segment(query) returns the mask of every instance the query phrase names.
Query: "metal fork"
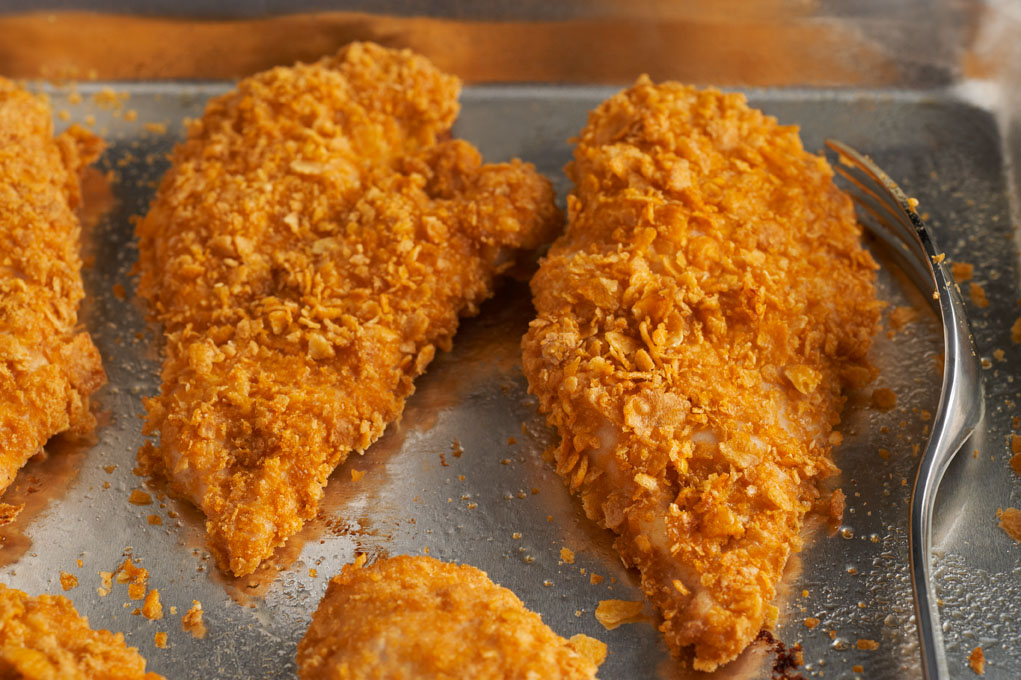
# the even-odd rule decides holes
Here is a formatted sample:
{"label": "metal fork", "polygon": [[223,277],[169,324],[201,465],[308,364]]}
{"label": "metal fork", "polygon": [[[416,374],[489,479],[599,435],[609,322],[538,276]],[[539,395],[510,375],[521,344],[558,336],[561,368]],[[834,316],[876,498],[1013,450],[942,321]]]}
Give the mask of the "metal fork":
{"label": "metal fork", "polygon": [[974,430],[983,415],[983,394],[979,361],[959,290],[948,271],[944,252],[939,249],[912,203],[890,177],[869,159],[841,142],[827,139],[826,145],[840,156],[834,169],[850,183],[849,194],[856,204],[862,224],[885,242],[942,319],[945,351],[942,391],[932,431],[920,461],[912,492],[909,528],[910,564],[923,676],[927,680],[949,678],[934,589],[931,580],[931,540],[933,507],[938,487],[951,460]]}

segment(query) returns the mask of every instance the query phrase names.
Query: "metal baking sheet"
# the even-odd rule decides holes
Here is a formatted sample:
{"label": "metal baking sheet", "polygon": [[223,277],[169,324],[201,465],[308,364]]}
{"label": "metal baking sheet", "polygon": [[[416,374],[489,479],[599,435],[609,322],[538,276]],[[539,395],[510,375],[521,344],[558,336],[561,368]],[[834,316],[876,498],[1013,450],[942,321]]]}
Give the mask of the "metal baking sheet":
{"label": "metal baking sheet", "polygon": [[[770,655],[757,647],[715,675],[698,674],[671,660],[651,620],[604,631],[592,614],[600,599],[641,599],[635,581],[610,548],[610,536],[592,525],[541,456],[555,435],[544,426],[520,371],[519,340],[533,312],[526,283],[506,282],[477,318],[464,321],[451,353],[439,356],[420,380],[403,416],[363,457],[354,456],[332,476],[320,514],[254,576],[236,580],[222,576],[203,547],[202,516],[132,473],[141,430],[142,398],[158,391],[159,339],[134,295],[132,216],[144,213],[185,118],[199,116],[207,98],[230,87],[227,83],[92,84],[45,89],[52,100],[58,128],[76,120],[105,135],[110,146],[87,183],[86,301],[82,316],[104,358],[110,382],[98,395],[101,425],[96,445],[82,449],[60,446],[22,471],[7,500],[29,503],[18,522],[1,530],[1,580],[33,594],[60,591],[60,571],[77,575],[79,585],[65,593],[93,625],[119,631],[148,658],[150,668],[170,678],[293,678],[295,650],[329,578],[361,551],[371,556],[421,553],[477,566],[516,594],[562,636],[585,633],[607,642],[610,653],[599,675],[604,678],[769,677]],[[916,198],[951,260],[971,262],[990,306],[968,306],[986,368],[987,418],[949,471],[939,498],[935,535],[939,591],[952,677],[971,677],[965,658],[977,644],[985,648],[988,678],[1021,678],[1021,548],[996,527],[995,510],[1021,501],[1021,483],[1010,473],[1008,437],[1019,399],[1021,345],[1011,344],[1009,327],[1018,314],[1018,256],[1010,200],[1013,184],[994,110],[969,88],[924,91],[750,90],[751,103],[801,128],[806,147],[817,151],[832,136],[869,154]],[[920,319],[893,333],[885,318],[871,357],[883,373],[877,383],[898,393],[897,409],[885,413],[870,407],[870,389],[851,396],[843,418],[844,444],[835,452],[848,505],[841,528],[811,520],[805,549],[792,560],[781,591],[778,639],[803,646],[806,678],[920,678],[913,624],[906,535],[910,483],[938,395],[941,340],[937,321],[897,269],[885,264],[880,274],[881,296],[893,307],[910,305],[920,310]],[[617,88],[517,85],[468,87],[455,133],[478,145],[489,162],[520,156],[554,179],[562,201],[569,187],[561,172],[588,111]],[[127,555],[148,569],[164,603],[165,619],[150,622],[136,613],[123,584],[101,598],[99,571],[113,571]],[[195,599],[202,601],[209,634],[199,641],[181,630],[180,618]],[[128,503],[134,488],[154,495],[150,506]],[[153,645],[156,631],[169,633],[168,650]],[[575,552],[573,565],[561,560],[563,546]],[[858,640],[879,643],[876,649],[859,649]]]}

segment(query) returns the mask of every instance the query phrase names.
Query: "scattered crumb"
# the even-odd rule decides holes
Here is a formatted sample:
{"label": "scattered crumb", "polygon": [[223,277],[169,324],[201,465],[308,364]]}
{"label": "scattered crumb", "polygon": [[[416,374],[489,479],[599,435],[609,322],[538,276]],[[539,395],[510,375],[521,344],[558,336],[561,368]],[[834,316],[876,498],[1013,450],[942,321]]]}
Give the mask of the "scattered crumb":
{"label": "scattered crumb", "polygon": [[974,271],[974,267],[972,264],[964,262],[955,262],[957,261],[951,263],[951,272],[956,281],[960,283],[970,280],[973,276]]}
{"label": "scattered crumb", "polygon": [[575,555],[573,551],[566,547],[562,547],[560,551],[560,556],[563,561],[568,564],[573,564],[575,560]]}
{"label": "scattered crumb", "polygon": [[162,524],[162,520],[160,516],[155,514],[150,514],[147,518],[148,524],[152,525],[161,526]]}
{"label": "scattered crumb", "polygon": [[1011,328],[1011,337],[1013,342],[1016,343],[1021,344],[1021,317],[1019,317],[1014,323]]}
{"label": "scattered crumb", "polygon": [[111,465],[107,465],[103,466],[103,470],[108,474],[112,474],[117,468],[117,464],[113,464]]}
{"label": "scattered crumb", "polygon": [[115,579],[117,583],[129,583],[128,593],[131,600],[140,600],[145,597],[147,588],[146,586],[149,574],[147,569],[135,566],[128,557],[124,562],[116,574]]}
{"label": "scattered crumb", "polygon": [[910,306],[898,306],[892,310],[889,316],[889,322],[891,329],[895,331],[899,330],[908,324],[913,322],[918,319],[919,315],[918,310]]}
{"label": "scattered crumb", "polygon": [[1010,460],[1010,464],[1013,470],[1017,475],[1021,476],[1021,453],[1013,455]]}
{"label": "scattered crumb", "polygon": [[968,657],[968,661],[971,668],[977,675],[983,675],[984,673],[986,662],[983,649],[979,646],[974,648]]}
{"label": "scattered crumb", "polygon": [[634,622],[641,614],[644,604],[640,601],[627,601],[611,599],[600,601],[595,611],[595,618],[608,630],[612,630],[623,624]]}
{"label": "scattered crumb", "polygon": [[136,109],[128,109],[124,114],[124,120],[128,122],[132,122],[137,120],[138,115]]}
{"label": "scattered crumb", "polygon": [[877,641],[869,639],[859,639],[856,641],[856,645],[859,650],[865,650],[870,651],[878,649],[880,645]]}
{"label": "scattered crumb", "polygon": [[1000,521],[999,526],[1012,538],[1016,541],[1021,542],[1021,511],[1016,508],[1011,507],[997,510],[997,516]]}
{"label": "scattered crumb", "polygon": [[598,585],[604,580],[603,577],[593,572],[590,576],[590,585]]}
{"label": "scattered crumb", "polygon": [[803,589],[801,593],[802,598],[807,598],[810,596],[810,592],[806,589]]}
{"label": "scattered crumb", "polygon": [[885,411],[891,410],[896,406],[897,400],[897,394],[888,388],[878,388],[872,392],[872,402],[875,407]]}
{"label": "scattered crumb", "polygon": [[129,498],[129,503],[136,505],[147,505],[152,503],[152,499],[150,494],[139,489],[133,489]]}
{"label": "scattered crumb", "polygon": [[203,611],[201,603],[197,600],[193,600],[193,606],[182,616],[182,629],[186,632],[190,633],[195,639],[201,639],[205,637],[207,630],[203,621]]}
{"label": "scattered crumb", "polygon": [[972,282],[969,286],[969,294],[973,303],[980,308],[987,308],[989,304],[984,288],[979,284]]}
{"label": "scattered crumb", "polygon": [[820,621],[817,617],[808,617],[804,619],[804,626],[810,629],[813,629],[819,625]]}
{"label": "scattered crumb", "polygon": [[153,123],[145,123],[143,126],[145,130],[151,133],[158,134],[166,134],[167,130],[167,126],[162,123]]}
{"label": "scattered crumb", "polygon": [[172,615],[176,615],[177,613],[177,607],[172,605],[170,608],[170,614]]}
{"label": "scattered crumb", "polygon": [[14,505],[4,503],[0,503],[0,526],[4,526],[13,522],[24,507],[24,504]]}
{"label": "scattered crumb", "polygon": [[80,585],[76,576],[67,572],[60,571],[59,579],[63,590],[67,591]]}
{"label": "scattered crumb", "polygon": [[843,518],[846,496],[842,490],[838,488],[831,495],[830,501],[828,505],[828,511],[830,519],[839,524]]}
{"label": "scattered crumb", "polygon": [[601,665],[607,656],[607,648],[606,644],[594,638],[582,634],[578,634],[571,637],[569,641],[569,646],[573,648],[579,655],[589,660],[596,666]]}
{"label": "scattered crumb", "polygon": [[313,568],[312,568],[310,569],[309,570],[309,576],[312,578],[316,578],[318,574],[317,573],[317,569]]}
{"label": "scattered crumb", "polygon": [[146,595],[141,611],[143,616],[150,620],[157,620],[163,618],[163,610],[158,589],[154,588]]}
{"label": "scattered crumb", "polygon": [[157,648],[164,649],[168,648],[167,641],[168,637],[166,632],[157,632],[154,636],[154,643]]}
{"label": "scattered crumb", "polygon": [[120,283],[115,283],[112,287],[112,291],[115,297],[119,300],[125,300],[127,295],[125,287]]}
{"label": "scattered crumb", "polygon": [[1002,349],[998,348],[993,351],[993,355],[996,360],[1002,362],[1006,360],[1005,351]]}
{"label": "scattered crumb", "polygon": [[1021,436],[1012,433],[1011,438],[1011,452],[1014,454],[1021,454]]}
{"label": "scattered crumb", "polygon": [[890,455],[890,454],[889,450],[882,448],[880,448],[878,452],[881,458],[885,459],[889,459]]}
{"label": "scattered crumb", "polygon": [[508,436],[507,444],[510,445],[515,445],[517,442],[516,438],[512,436],[510,436],[509,438]]}
{"label": "scattered crumb", "polygon": [[856,665],[852,666],[852,672],[859,674],[864,673],[864,669],[863,666],[859,665]]}
{"label": "scattered crumb", "polygon": [[366,473],[367,472],[351,468],[351,478],[353,482],[358,482],[363,478]]}

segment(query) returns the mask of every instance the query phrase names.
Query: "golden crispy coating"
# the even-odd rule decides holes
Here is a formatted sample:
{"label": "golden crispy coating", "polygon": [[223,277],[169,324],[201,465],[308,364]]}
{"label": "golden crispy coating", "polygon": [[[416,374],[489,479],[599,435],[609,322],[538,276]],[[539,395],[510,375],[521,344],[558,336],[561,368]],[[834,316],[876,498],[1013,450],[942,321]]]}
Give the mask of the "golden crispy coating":
{"label": "golden crispy coating", "polygon": [[694,667],[708,671],[734,658],[777,613],[771,602],[790,551],[798,549],[802,518],[819,494],[816,483],[836,470],[829,456],[842,403],[842,381],[868,382],[872,371],[866,359],[879,311],[872,284],[876,264],[862,246],[850,200],[835,187],[827,161],[803,151],[797,131],[747,106],[741,95],[699,90],[673,83],[654,85],[644,76],[630,89],[606,101],[591,114],[567,171],[576,186],[569,200],[569,231],[554,244],[531,283],[538,314],[523,341],[524,370],[544,412],[563,437],[555,453],[557,470],[580,497],[589,516],[618,534],[615,544],[626,563],[640,569],[644,591],[663,613],[662,630],[675,653],[694,644]]}
{"label": "golden crispy coating", "polygon": [[127,647],[122,634],[90,629],[87,618],[79,616],[70,601],[63,596],[45,595],[30,597],[23,592],[0,584],[0,677],[22,680],[161,680],[162,676],[145,670],[146,660],[140,656],[135,648]]}
{"label": "golden crispy coating", "polygon": [[54,138],[50,108],[44,101],[0,77],[0,495],[7,488],[20,468],[54,435],[65,432],[81,437],[92,430],[96,422],[89,409],[89,396],[106,381],[100,357],[88,334],[78,328],[77,308],[84,295],[79,252],[80,224],[74,211],[81,201],[78,173],[82,166],[98,156],[102,148],[101,140],[76,127]]}
{"label": "golden crispy coating", "polygon": [[493,583],[485,573],[471,566],[448,564],[429,557],[399,556],[362,567],[364,556],[333,578],[298,649],[299,678],[310,680],[433,679],[592,679],[605,656],[605,644],[580,634],[567,641],[551,630],[509,590]]}
{"label": "golden crispy coating", "polygon": [[208,517],[209,544],[224,569],[246,575],[313,516],[330,472],[353,450],[363,452],[401,412],[414,383],[439,348],[449,348],[461,314],[473,314],[492,291],[494,276],[512,264],[515,249],[531,249],[552,237],[560,222],[550,183],[522,162],[484,166],[475,148],[448,135],[458,111],[458,79],[439,72],[422,57],[369,44],[352,44],[334,57],[262,73],[242,81],[235,91],[213,100],[179,146],[148,215],[138,226],[142,293],[167,334],[162,393],[148,402],[147,432],[160,431],[160,448],[141,451],[140,462],[169,477],[175,491],[191,499]]}

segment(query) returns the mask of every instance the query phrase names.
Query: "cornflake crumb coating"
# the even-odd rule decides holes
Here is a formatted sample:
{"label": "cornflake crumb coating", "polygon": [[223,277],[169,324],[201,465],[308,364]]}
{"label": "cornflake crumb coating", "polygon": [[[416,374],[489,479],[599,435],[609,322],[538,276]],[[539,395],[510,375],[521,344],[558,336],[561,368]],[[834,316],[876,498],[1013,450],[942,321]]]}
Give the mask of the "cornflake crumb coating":
{"label": "cornflake crumb coating", "polygon": [[511,591],[493,583],[485,573],[471,566],[448,564],[426,556],[401,556],[381,560],[364,567],[364,557],[346,566],[331,582],[296,653],[300,679],[356,680],[374,678],[472,678],[480,680],[511,678],[593,679],[606,654],[606,645],[595,639],[579,634],[566,641],[543,623],[539,615],[528,610]]}
{"label": "cornflake crumb coating", "polygon": [[592,112],[567,171],[576,186],[568,199],[569,229],[552,247],[531,284],[538,314],[523,341],[523,366],[531,388],[561,439],[554,451],[557,471],[582,501],[588,516],[617,533],[615,545],[626,563],[640,570],[643,591],[662,613],[661,630],[675,655],[693,645],[695,668],[708,671],[735,658],[775,616],[774,594],[790,552],[800,548],[803,517],[820,495],[819,482],[837,471],[830,457],[846,385],[863,386],[876,374],[866,358],[881,310],[873,286],[877,265],[863,246],[850,199],[836,188],[826,159],[804,152],[795,126],[785,126],[747,106],[743,96],[667,83],[657,86],[645,77]]}
{"label": "cornflake crumb coating", "polygon": [[0,676],[31,680],[163,680],[161,675],[145,671],[146,660],[135,649],[127,646],[121,633],[90,629],[87,618],[79,616],[71,602],[63,596],[45,595],[30,597],[25,593],[0,584]]}
{"label": "cornflake crumb coating", "polygon": [[81,226],[75,211],[82,203],[78,172],[102,152],[103,142],[77,125],[54,138],[49,104],[7,80],[0,77],[0,495],[10,484],[18,471],[52,436],[65,432],[74,437],[86,437],[97,424],[89,408],[89,396],[106,381],[99,353],[88,334],[78,326],[78,306],[84,295],[79,251]]}
{"label": "cornflake crumb coating", "polygon": [[277,68],[243,80],[234,91],[211,101],[177,149],[148,214],[139,224],[140,288],[167,337],[160,395],[147,401],[146,433],[160,432],[160,445],[139,451],[143,469],[169,477],[173,489],[199,506],[207,516],[208,542],[222,569],[246,575],[314,515],[329,474],[353,451],[363,452],[401,412],[414,383],[439,349],[449,349],[461,315],[472,315],[492,292],[495,275],[511,266],[517,249],[532,249],[553,237],[562,222],[550,183],[525,162],[483,165],[477,149],[448,135],[458,112],[459,81],[409,52],[356,43],[316,63]]}

